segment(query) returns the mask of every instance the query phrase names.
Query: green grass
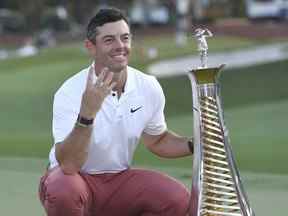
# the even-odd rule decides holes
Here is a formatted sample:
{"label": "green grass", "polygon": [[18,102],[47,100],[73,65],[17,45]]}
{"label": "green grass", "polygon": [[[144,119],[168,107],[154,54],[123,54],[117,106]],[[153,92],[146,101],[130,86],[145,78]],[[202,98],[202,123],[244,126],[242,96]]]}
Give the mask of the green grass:
{"label": "green grass", "polygon": [[[0,128],[0,185],[1,215],[19,215],[20,211],[22,215],[44,215],[37,199],[37,186],[41,175],[48,159],[48,153],[52,143],[51,132],[51,118],[53,94],[65,79],[87,65],[89,61],[85,52],[80,43],[73,45],[63,45],[56,48],[45,50],[35,57],[0,61],[0,117],[1,121]],[[285,210],[288,192],[287,187],[288,174],[286,154],[288,150],[286,143],[288,139],[287,129],[288,103],[287,73],[288,61],[280,61],[275,63],[241,69],[224,71],[221,77],[222,94],[224,103],[225,120],[229,129],[232,147],[253,207],[258,215],[279,215]],[[181,134],[192,135],[191,87],[188,78],[183,76],[160,80],[167,98],[166,113],[168,124],[170,128]],[[144,69],[150,63],[154,61],[193,53],[194,45],[178,48],[173,45],[171,38],[151,38],[144,41],[138,41],[134,47],[136,55],[132,59],[132,65]],[[191,167],[192,161],[190,157],[174,160],[160,159],[152,155],[141,144],[136,153],[134,165],[139,166],[152,167],[168,173],[176,177],[188,185],[191,180]],[[245,40],[236,38],[225,38],[219,37],[209,41],[211,52],[245,48],[258,45],[258,41]],[[159,59],[149,60],[145,55],[145,50],[154,45],[159,51]],[[273,201],[273,209],[269,206]]]}
{"label": "green grass", "polygon": [[[288,151],[287,140],[287,128],[286,130],[288,111],[288,100],[280,102],[261,104],[256,105],[230,109],[224,111],[226,123],[230,133],[231,144],[239,169],[252,172],[283,174],[288,174],[287,165],[287,159],[286,155]],[[160,160],[149,152],[141,145],[135,155],[136,164],[147,164],[149,160],[149,165],[162,166],[183,167],[190,168],[192,163],[191,158],[183,158],[175,160],[167,159],[162,159]],[[181,134],[191,135],[193,122],[192,113],[191,114],[168,117],[168,126],[175,131]]]}
{"label": "green grass", "polygon": [[[264,104],[268,102],[287,100],[288,98],[288,90],[287,85],[288,75],[287,71],[288,65],[288,60],[272,63],[238,69],[228,70],[224,70],[220,76],[221,92],[223,103],[225,109],[253,104]],[[165,92],[167,104],[166,109],[166,113],[169,115],[177,115],[180,113],[191,113],[191,106],[192,102],[191,91],[191,85],[188,76],[179,76],[177,77],[160,79],[160,82]]]}

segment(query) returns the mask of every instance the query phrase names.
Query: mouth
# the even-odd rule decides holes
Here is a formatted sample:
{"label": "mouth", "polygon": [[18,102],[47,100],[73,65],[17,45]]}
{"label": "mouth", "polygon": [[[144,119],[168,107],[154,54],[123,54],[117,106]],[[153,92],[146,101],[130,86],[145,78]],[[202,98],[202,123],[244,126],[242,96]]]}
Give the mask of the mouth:
{"label": "mouth", "polygon": [[127,61],[127,53],[118,53],[116,54],[115,54],[111,56],[114,61],[119,62]]}

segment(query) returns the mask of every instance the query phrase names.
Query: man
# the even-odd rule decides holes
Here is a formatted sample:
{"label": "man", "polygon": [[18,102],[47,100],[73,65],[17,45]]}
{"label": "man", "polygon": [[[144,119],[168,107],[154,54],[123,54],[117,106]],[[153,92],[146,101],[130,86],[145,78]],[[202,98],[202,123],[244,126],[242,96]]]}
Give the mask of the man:
{"label": "man", "polygon": [[53,109],[53,134],[55,143],[50,153],[50,167],[46,174],[42,177],[39,189],[40,199],[48,216],[151,216],[155,215],[172,216],[181,216],[186,214],[189,201],[189,194],[187,190],[182,184],[167,176],[154,171],[130,168],[131,160],[140,138],[150,151],[162,157],[173,158],[191,155],[191,143],[188,138],[181,137],[167,130],[163,112],[165,103],[164,95],[160,86],[155,78],[128,66],[128,59],[131,47],[131,34],[127,19],[118,9],[101,9],[91,20],[87,29],[87,37],[85,45],[94,61],[92,65],[67,80],[55,94]]}

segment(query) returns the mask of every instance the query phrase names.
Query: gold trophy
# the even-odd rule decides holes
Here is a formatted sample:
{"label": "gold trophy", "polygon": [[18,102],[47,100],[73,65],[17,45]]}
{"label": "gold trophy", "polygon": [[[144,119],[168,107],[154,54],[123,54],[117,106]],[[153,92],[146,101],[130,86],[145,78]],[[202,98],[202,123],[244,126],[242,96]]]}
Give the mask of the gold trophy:
{"label": "gold trophy", "polygon": [[218,80],[220,72],[224,65],[218,67],[210,68],[207,65],[207,53],[208,47],[206,37],[213,37],[212,33],[207,29],[201,29],[199,28],[195,30],[195,36],[198,46],[198,50],[200,53],[201,67],[190,71],[188,75],[192,84],[194,129],[194,149],[193,170],[191,194],[191,200],[189,212],[189,216],[253,216],[255,215],[249,204],[248,200],[241,182],[240,176],[235,162],[229,142],[228,131],[224,122],[223,111],[221,105],[220,88]]}

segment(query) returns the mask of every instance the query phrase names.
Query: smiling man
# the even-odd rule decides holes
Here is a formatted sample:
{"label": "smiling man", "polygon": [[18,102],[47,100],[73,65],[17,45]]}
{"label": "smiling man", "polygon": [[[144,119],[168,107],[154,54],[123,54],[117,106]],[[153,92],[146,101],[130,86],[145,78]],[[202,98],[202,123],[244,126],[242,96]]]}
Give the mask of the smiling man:
{"label": "smiling man", "polygon": [[40,200],[45,209],[48,216],[155,216],[183,216],[187,214],[189,199],[189,193],[183,185],[174,179],[163,174],[150,170],[130,168],[134,152],[141,138],[148,150],[161,157],[174,158],[191,155],[193,151],[191,141],[168,130],[166,124],[164,114],[165,98],[161,87],[155,77],[143,73],[129,66],[128,61],[131,49],[131,34],[128,21],[120,10],[112,8],[107,8],[99,11],[90,21],[87,28],[87,37],[85,45],[93,60],[92,64],[67,80],[55,94],[53,108],[53,130],[54,144],[49,154],[50,165],[46,173],[41,179],[39,190]]}

